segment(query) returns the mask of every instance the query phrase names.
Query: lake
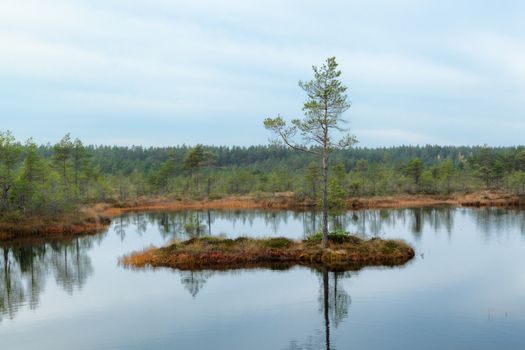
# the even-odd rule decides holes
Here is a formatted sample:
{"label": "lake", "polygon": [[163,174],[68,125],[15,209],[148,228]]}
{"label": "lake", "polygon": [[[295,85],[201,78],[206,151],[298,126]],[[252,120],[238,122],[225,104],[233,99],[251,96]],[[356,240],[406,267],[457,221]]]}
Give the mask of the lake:
{"label": "lake", "polygon": [[106,231],[96,235],[65,240],[32,242],[27,240],[2,245],[0,256],[0,348],[12,350],[44,349],[348,349],[525,349],[525,211],[495,209],[426,208],[416,209],[351,211],[331,216],[330,225],[342,227],[363,237],[402,238],[414,246],[417,256],[402,267],[369,268],[343,273],[325,273],[298,267],[287,270],[241,270],[222,272],[182,272],[170,269],[134,270],[119,266],[118,257],[152,245],[163,245],[175,238],[182,239],[201,235],[246,236],[281,236],[301,238],[319,228],[320,215],[309,212],[275,211],[224,211],[126,214],[115,219]]}

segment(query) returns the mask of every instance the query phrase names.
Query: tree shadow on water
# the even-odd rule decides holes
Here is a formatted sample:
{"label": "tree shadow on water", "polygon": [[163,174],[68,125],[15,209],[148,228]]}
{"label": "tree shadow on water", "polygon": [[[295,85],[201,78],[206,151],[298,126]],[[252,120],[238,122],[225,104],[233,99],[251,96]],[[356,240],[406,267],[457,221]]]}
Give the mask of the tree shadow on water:
{"label": "tree shadow on water", "polygon": [[97,237],[91,236],[80,238],[76,238],[47,243],[22,241],[22,242],[15,241],[0,247],[0,322],[4,318],[14,319],[21,308],[26,305],[33,311],[38,307],[41,293],[44,291],[47,279],[50,275],[54,276],[57,284],[70,295],[76,290],[82,289],[93,270],[92,263],[88,253]]}
{"label": "tree shadow on water", "polygon": [[334,328],[337,329],[342,322],[348,317],[348,312],[351,301],[351,297],[344,288],[342,281],[351,276],[351,272],[340,272],[324,270],[315,272],[320,276],[319,307],[319,311],[322,315],[323,329],[315,331],[313,336],[308,337],[307,341],[301,342],[292,339],[286,349],[291,350],[316,350],[320,349],[331,350],[335,349],[332,339],[331,332]]}

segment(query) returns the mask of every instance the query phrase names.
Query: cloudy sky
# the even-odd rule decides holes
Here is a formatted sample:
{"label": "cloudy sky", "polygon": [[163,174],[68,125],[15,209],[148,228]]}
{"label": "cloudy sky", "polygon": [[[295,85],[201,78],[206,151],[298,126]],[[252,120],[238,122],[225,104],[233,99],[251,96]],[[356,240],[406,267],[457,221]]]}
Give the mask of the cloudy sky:
{"label": "cloudy sky", "polygon": [[300,116],[304,96],[296,81],[311,78],[311,66],[320,64],[329,56],[336,56],[353,105],[346,114],[361,146],[384,146],[404,144],[503,145],[523,144],[525,122],[525,1],[393,0],[334,1],[298,0],[0,0],[0,130],[10,130],[21,140],[33,136],[37,142],[56,142],[66,131],[88,143],[130,145],[216,144],[221,145],[266,144],[269,136],[262,126],[262,119],[279,113],[288,117]]}

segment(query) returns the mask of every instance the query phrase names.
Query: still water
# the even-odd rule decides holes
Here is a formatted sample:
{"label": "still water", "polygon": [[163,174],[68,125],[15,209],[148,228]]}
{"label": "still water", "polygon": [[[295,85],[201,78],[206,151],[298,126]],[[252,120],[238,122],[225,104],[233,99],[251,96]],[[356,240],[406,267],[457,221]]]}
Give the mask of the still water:
{"label": "still water", "polygon": [[370,268],[344,273],[322,273],[305,268],[294,268],[285,271],[251,270],[224,272],[184,272],[168,269],[134,271],[118,266],[118,256],[152,245],[161,245],[173,239],[208,234],[230,236],[282,236],[300,238],[318,228],[320,218],[312,212],[224,211],[131,214],[115,219],[107,231],[96,235],[64,241],[17,242],[2,246],[0,256],[0,349],[18,350],[39,349],[349,349],[525,349],[525,212],[490,209],[437,208],[432,209],[374,210],[348,212],[333,217],[330,223],[367,237],[402,238],[415,246],[417,256],[404,266],[392,268]]}

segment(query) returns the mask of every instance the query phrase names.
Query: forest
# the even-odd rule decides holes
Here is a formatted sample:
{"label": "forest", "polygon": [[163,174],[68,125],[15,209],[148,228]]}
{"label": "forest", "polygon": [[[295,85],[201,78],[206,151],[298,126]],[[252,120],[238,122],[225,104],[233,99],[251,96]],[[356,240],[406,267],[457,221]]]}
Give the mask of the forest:
{"label": "forest", "polygon": [[[0,216],[4,219],[14,219],[24,216],[56,216],[76,210],[82,204],[123,201],[146,196],[164,196],[174,199],[215,199],[233,195],[291,192],[298,198],[318,200],[321,175],[319,164],[307,153],[298,152],[279,146],[226,147],[197,145],[192,147],[188,146],[161,147],[84,145],[82,141],[67,134],[55,144],[38,145],[32,139],[22,142],[8,131],[0,133]],[[349,197],[393,195],[446,195],[459,192],[468,193],[485,189],[506,191],[519,195],[525,194],[525,147],[451,146],[426,145],[373,148],[355,147],[349,150],[335,150],[330,158],[329,207],[341,207]]]}

